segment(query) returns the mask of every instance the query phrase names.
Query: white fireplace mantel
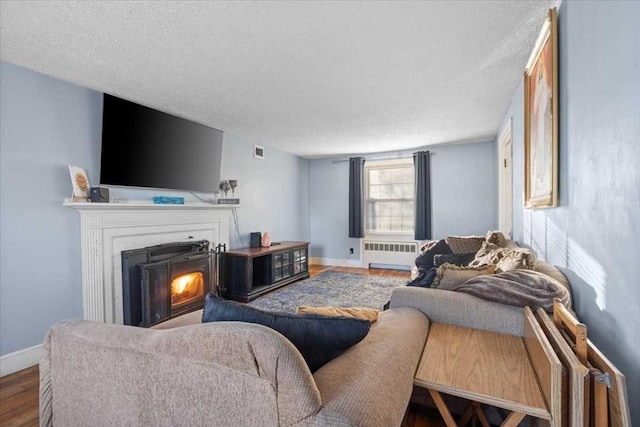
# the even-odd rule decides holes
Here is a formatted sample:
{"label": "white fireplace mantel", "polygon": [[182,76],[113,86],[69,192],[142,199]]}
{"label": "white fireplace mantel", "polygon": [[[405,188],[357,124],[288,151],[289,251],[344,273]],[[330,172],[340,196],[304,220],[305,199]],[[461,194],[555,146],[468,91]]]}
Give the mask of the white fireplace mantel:
{"label": "white fireplace mantel", "polygon": [[192,203],[177,205],[162,205],[145,202],[102,203],[72,202],[67,199],[62,206],[79,210],[80,217],[82,266],[82,283],[83,315],[84,319],[109,323],[123,324],[121,251],[165,243],[194,240],[208,240],[213,248],[221,243],[228,246],[230,235],[230,212],[239,205],[215,205],[204,203]]}

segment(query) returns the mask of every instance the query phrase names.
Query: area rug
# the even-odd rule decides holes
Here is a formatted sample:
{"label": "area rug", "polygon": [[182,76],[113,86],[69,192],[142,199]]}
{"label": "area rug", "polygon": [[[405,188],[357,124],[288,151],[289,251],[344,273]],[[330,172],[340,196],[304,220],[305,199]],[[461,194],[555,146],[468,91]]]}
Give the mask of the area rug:
{"label": "area rug", "polygon": [[393,288],[406,285],[407,279],[401,278],[366,275],[333,271],[329,270],[323,272],[315,277],[294,283],[268,294],[253,301],[247,305],[270,311],[290,312],[294,313],[298,306],[304,305],[309,306],[359,307],[368,307],[381,310],[388,300],[389,301]]}

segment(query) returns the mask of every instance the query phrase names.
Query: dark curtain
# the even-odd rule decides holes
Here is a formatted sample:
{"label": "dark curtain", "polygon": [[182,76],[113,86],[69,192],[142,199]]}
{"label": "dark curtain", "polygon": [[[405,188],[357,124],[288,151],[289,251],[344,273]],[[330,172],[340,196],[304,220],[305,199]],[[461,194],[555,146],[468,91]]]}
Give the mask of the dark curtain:
{"label": "dark curtain", "polygon": [[349,158],[349,237],[356,238],[360,238],[364,237],[364,167],[365,159],[361,157]]}
{"label": "dark curtain", "polygon": [[431,205],[430,182],[430,160],[429,151],[421,151],[413,154],[414,167],[415,173],[415,195],[414,199],[415,217],[415,233],[414,238],[417,240],[424,240],[431,239],[432,232],[431,227]]}

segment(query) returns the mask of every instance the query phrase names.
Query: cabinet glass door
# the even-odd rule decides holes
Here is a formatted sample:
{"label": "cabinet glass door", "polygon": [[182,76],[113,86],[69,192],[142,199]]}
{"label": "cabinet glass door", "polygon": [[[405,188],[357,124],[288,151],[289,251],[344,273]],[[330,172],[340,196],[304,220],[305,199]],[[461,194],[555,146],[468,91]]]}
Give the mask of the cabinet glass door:
{"label": "cabinet glass door", "polygon": [[274,254],[273,257],[273,278],[274,282],[277,281],[281,280],[283,278],[282,259],[282,254]]}
{"label": "cabinet glass door", "polygon": [[293,251],[293,274],[298,274],[307,271],[308,267],[307,260],[307,253],[306,249],[297,249]]}
{"label": "cabinet glass door", "polygon": [[291,264],[291,255],[288,251],[283,253],[278,253],[273,255],[273,277],[275,282],[285,279],[291,276],[292,267]]}

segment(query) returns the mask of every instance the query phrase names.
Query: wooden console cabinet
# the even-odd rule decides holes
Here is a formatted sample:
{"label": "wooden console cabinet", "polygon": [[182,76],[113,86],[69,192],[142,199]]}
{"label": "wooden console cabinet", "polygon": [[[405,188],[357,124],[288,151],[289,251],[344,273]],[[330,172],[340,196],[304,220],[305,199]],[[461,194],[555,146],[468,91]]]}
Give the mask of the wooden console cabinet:
{"label": "wooden console cabinet", "polygon": [[227,289],[226,298],[242,302],[248,302],[253,300],[267,292],[301,279],[309,278],[308,265],[308,242],[281,242],[280,244],[263,248],[243,248],[226,252],[223,257],[223,280]]}

